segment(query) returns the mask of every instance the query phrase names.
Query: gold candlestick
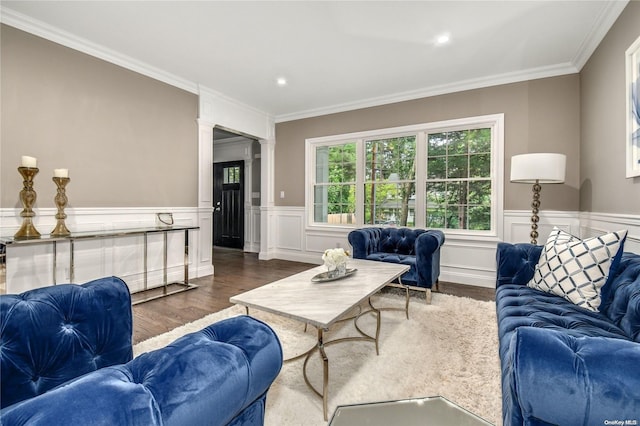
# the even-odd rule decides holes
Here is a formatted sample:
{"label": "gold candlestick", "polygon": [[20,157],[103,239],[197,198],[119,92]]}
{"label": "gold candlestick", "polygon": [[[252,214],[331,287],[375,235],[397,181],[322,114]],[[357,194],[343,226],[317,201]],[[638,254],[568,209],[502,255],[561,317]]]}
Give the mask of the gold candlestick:
{"label": "gold candlestick", "polygon": [[19,172],[23,178],[23,188],[20,193],[20,198],[24,207],[20,215],[24,219],[21,227],[14,236],[15,239],[23,239],[36,238],[40,237],[40,233],[38,232],[33,224],[32,218],[36,215],[32,208],[38,196],[33,188],[33,180],[39,169],[35,167],[18,167]]}
{"label": "gold candlestick", "polygon": [[67,216],[64,212],[64,209],[68,202],[66,194],[66,186],[69,182],[71,178],[59,177],[52,177],[53,180],[57,186],[57,193],[54,200],[58,210],[55,216],[57,223],[50,235],[53,236],[66,236],[70,235],[70,232],[66,226],[64,221]]}

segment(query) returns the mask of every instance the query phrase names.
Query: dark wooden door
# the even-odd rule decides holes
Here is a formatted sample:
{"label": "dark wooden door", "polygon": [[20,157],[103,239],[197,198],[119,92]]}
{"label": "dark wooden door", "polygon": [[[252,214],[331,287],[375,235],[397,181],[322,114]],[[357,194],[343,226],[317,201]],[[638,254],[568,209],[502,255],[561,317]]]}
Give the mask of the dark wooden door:
{"label": "dark wooden door", "polygon": [[213,198],[214,206],[213,220],[214,224],[213,229],[213,245],[234,248],[243,248],[244,242],[244,161],[232,161],[234,162],[215,163],[213,168],[214,174],[214,183]]}

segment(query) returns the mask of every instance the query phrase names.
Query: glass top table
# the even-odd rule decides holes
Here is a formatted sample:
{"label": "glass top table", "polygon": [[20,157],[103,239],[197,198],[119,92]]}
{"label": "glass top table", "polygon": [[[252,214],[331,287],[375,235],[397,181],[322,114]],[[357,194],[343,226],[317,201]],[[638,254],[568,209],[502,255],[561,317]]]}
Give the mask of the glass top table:
{"label": "glass top table", "polygon": [[462,408],[443,397],[442,396],[431,397],[349,405],[338,406],[328,426],[357,426],[361,425],[374,426],[392,425],[409,426],[492,426],[490,423]]}
{"label": "glass top table", "polygon": [[[52,284],[57,284],[57,243],[69,243],[69,282],[74,284],[75,280],[74,272],[75,268],[74,252],[75,242],[86,240],[138,236],[143,236],[143,290],[133,293],[144,293],[155,288],[162,289],[162,293],[134,300],[133,304],[141,303],[199,287],[189,282],[189,231],[199,230],[199,226],[184,225],[186,226],[173,225],[169,226],[158,226],[129,228],[105,230],[78,231],[62,236],[53,236],[49,234],[43,234],[39,237],[27,238],[16,238],[12,236],[0,236],[0,246],[12,246],[42,244],[52,244]],[[184,280],[173,283],[168,282],[167,262],[168,250],[167,234],[171,232],[184,232]],[[163,280],[160,286],[148,288],[148,269],[147,258],[148,244],[147,237],[153,234],[163,234],[162,271]],[[169,289],[169,284],[175,284],[178,289]]]}

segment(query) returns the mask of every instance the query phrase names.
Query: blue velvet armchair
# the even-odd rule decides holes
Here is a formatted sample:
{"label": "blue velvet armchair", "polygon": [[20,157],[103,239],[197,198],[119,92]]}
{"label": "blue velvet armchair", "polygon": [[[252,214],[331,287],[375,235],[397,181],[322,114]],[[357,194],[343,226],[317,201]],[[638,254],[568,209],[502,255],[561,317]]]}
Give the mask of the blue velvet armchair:
{"label": "blue velvet armchair", "polygon": [[282,366],[282,350],[277,337],[268,326],[247,316],[240,316],[215,323],[197,332],[186,335],[163,348],[132,358],[132,315],[130,294],[125,283],[114,276],[79,285],[67,284],[37,289],[18,295],[0,295],[0,366],[1,370],[0,405],[0,424],[8,425],[263,425],[266,393]]}
{"label": "blue velvet armchair", "polygon": [[431,230],[387,227],[367,227],[354,230],[349,233],[348,238],[353,250],[353,258],[410,265],[410,270],[401,276],[401,283],[406,286],[426,292],[427,303],[431,303],[431,288],[438,285],[440,270],[440,249],[445,240],[444,232],[437,230]]}

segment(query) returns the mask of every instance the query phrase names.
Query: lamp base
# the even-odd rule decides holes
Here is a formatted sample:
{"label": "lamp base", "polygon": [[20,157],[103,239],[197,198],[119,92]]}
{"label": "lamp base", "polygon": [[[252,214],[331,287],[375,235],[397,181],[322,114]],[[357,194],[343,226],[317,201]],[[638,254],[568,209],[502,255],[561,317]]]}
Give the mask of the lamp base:
{"label": "lamp base", "polygon": [[530,235],[531,239],[531,244],[537,245],[537,239],[539,235],[537,231],[538,227],[539,218],[538,214],[540,205],[540,198],[541,186],[537,179],[532,188],[533,194],[532,206],[531,229]]}

